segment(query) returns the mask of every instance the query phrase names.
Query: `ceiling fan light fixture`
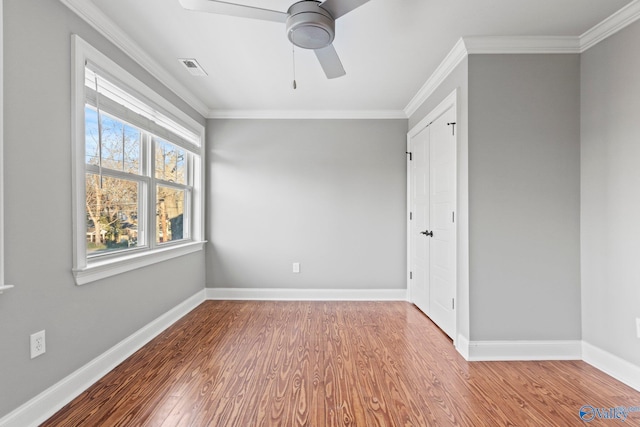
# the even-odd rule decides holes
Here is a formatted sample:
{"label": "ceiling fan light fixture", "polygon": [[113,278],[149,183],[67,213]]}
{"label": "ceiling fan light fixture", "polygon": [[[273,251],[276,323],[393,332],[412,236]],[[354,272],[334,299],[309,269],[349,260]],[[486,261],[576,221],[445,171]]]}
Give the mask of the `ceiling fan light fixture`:
{"label": "ceiling fan light fixture", "polygon": [[286,22],[287,35],[290,41],[296,46],[307,49],[319,49],[328,46],[333,42],[335,35],[335,21],[328,12],[320,7],[318,2],[306,0],[293,4],[288,11],[289,16]]}
{"label": "ceiling fan light fixture", "polygon": [[[332,43],[335,36],[335,20],[368,2],[370,0],[325,0],[321,3],[317,0],[302,0],[290,6],[287,12],[283,12],[230,2],[230,0],[178,0],[185,9],[255,19],[285,23],[287,36],[293,46],[313,50],[327,78],[332,79],[344,76],[346,73],[339,57]],[[183,64],[191,69],[190,64]]]}

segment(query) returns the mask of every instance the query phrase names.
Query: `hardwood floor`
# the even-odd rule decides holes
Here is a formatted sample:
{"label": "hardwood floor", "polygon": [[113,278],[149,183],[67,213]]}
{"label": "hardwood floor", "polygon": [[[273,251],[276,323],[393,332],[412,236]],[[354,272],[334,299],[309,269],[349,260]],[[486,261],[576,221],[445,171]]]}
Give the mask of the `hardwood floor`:
{"label": "hardwood floor", "polygon": [[[559,426],[585,425],[578,412],[584,404],[600,408],[640,406],[640,393],[580,361],[526,362],[467,362],[457,353],[449,339],[425,316],[412,305],[404,302],[274,302],[206,301],[124,362],[43,424],[47,426],[405,426]],[[624,425],[640,425],[639,413],[630,413]]]}

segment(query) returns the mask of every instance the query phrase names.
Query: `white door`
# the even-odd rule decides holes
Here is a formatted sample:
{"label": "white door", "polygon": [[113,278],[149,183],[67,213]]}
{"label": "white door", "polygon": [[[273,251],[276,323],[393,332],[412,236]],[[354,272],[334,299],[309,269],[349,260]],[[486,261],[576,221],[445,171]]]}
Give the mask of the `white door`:
{"label": "white door", "polygon": [[455,128],[447,124],[455,122],[455,109],[450,108],[429,126],[430,132],[430,195],[429,199],[430,213],[430,254],[429,271],[430,295],[429,316],[440,328],[452,338],[455,333],[456,256],[455,208],[456,196],[456,166],[455,162],[456,146],[456,139],[453,133]]}
{"label": "white door", "polygon": [[410,287],[411,301],[423,311],[428,314],[429,308],[429,260],[430,256],[429,249],[429,240],[421,232],[428,228],[430,211],[429,206],[429,131],[426,127],[410,141],[411,160],[410,165],[410,207],[411,211],[410,232],[411,274]]}
{"label": "white door", "polygon": [[409,171],[410,199],[409,204],[411,216],[409,231],[410,259],[410,297],[412,302],[426,314],[446,333],[452,338],[455,334],[456,254],[455,210],[456,192],[456,140],[452,123],[455,123],[455,107],[451,107],[409,140],[409,148],[412,155]]}

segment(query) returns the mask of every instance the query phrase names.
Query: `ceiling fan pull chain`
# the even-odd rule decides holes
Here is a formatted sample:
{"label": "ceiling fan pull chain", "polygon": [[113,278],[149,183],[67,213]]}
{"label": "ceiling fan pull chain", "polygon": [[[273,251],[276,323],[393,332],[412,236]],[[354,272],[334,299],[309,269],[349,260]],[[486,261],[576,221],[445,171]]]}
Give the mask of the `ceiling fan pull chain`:
{"label": "ceiling fan pull chain", "polygon": [[296,77],[295,60],[295,46],[296,45],[292,44],[292,53],[293,73],[293,83],[292,85],[294,90],[297,89]]}

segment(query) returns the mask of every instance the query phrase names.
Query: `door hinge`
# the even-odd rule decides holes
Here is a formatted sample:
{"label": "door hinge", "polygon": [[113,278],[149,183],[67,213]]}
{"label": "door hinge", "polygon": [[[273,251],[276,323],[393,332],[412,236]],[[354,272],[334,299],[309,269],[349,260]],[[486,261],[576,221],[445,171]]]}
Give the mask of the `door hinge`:
{"label": "door hinge", "polygon": [[412,220],[412,212],[410,212],[409,219],[410,220]]}
{"label": "door hinge", "polygon": [[409,161],[412,161],[412,152],[407,152],[405,153],[409,155]]}
{"label": "door hinge", "polygon": [[409,277],[409,279],[412,279],[412,272],[410,272]]}
{"label": "door hinge", "polygon": [[452,310],[455,309],[455,300],[456,299],[452,298]]}
{"label": "door hinge", "polygon": [[455,223],[455,212],[452,212],[452,222]]}
{"label": "door hinge", "polygon": [[455,135],[455,128],[456,122],[451,122],[447,123],[448,126],[452,126],[452,135]]}

